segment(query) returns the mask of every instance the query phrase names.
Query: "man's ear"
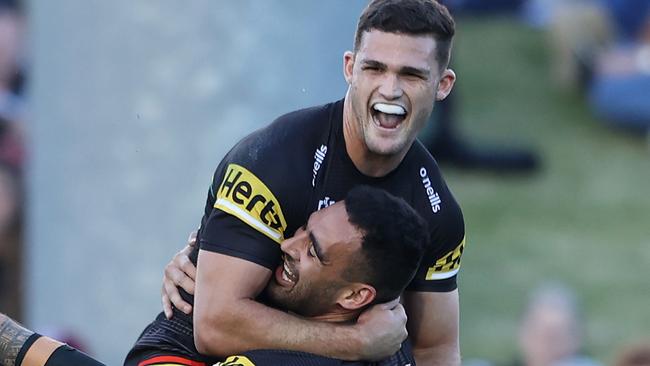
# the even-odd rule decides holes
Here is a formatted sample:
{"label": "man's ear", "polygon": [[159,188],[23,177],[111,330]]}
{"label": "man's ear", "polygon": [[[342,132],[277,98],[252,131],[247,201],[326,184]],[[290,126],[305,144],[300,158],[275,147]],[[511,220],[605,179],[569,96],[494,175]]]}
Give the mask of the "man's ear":
{"label": "man's ear", "polygon": [[338,305],[348,310],[357,310],[362,308],[371,303],[376,297],[376,292],[375,288],[366,284],[356,283],[350,285],[345,289],[337,302]]}
{"label": "man's ear", "polygon": [[347,83],[351,85],[352,76],[354,67],[355,59],[355,53],[351,51],[346,51],[344,54],[344,62],[343,66],[344,77]]}
{"label": "man's ear", "polygon": [[456,80],[455,72],[451,69],[445,69],[442,73],[438,84],[438,88],[436,94],[436,101],[440,101],[446,98],[452,90]]}

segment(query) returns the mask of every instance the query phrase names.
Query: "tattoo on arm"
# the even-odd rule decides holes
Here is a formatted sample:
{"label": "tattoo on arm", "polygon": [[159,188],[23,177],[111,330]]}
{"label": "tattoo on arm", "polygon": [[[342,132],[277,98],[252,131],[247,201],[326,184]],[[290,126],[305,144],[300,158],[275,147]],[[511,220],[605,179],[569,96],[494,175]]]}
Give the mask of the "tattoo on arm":
{"label": "tattoo on arm", "polygon": [[30,331],[24,328],[3,314],[0,314],[0,364],[8,366],[15,366],[16,358],[23,345],[33,333]]}

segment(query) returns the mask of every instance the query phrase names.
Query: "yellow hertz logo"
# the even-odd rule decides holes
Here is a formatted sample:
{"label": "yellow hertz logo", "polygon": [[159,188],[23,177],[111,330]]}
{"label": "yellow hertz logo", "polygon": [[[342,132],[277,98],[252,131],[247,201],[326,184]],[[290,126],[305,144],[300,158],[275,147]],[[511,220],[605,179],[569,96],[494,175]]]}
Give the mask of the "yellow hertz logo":
{"label": "yellow hertz logo", "polygon": [[224,179],[218,191],[214,207],[233,215],[280,244],[284,238],[284,232],[287,226],[281,208],[277,199],[261,180],[245,168],[236,164],[229,164]]}
{"label": "yellow hertz logo", "polygon": [[458,273],[460,267],[462,254],[465,244],[465,238],[463,238],[462,242],[452,251],[448,253],[443,257],[436,261],[435,265],[429,268],[426,276],[426,280],[440,280],[452,277]]}
{"label": "yellow hertz logo", "polygon": [[255,364],[246,357],[244,356],[232,356],[227,358],[224,362],[217,363],[215,366],[255,366]]}

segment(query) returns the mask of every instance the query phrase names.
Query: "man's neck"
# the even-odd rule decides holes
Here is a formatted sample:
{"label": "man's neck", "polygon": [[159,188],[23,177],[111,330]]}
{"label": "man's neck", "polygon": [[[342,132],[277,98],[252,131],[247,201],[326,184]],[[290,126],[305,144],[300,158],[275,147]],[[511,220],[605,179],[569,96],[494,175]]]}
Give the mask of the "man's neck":
{"label": "man's neck", "polygon": [[365,175],[372,177],[382,177],[388,174],[396,168],[404,158],[407,152],[407,150],[395,155],[382,155],[374,153],[369,150],[363,137],[363,132],[359,130],[361,128],[352,109],[351,102],[347,94],[344,101],[343,114],[343,134],[347,153],[350,158],[357,169]]}

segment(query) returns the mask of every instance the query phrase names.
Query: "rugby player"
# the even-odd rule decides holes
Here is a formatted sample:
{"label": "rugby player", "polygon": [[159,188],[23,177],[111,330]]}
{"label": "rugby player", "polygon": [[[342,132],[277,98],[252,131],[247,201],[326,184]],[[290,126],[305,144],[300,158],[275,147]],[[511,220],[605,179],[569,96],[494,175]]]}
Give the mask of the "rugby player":
{"label": "rugby player", "polygon": [[[414,276],[422,256],[427,235],[426,223],[406,202],[378,189],[362,186],[350,190],[344,201],[312,214],[307,223],[296,232],[294,236],[282,242],[283,260],[266,288],[265,296],[270,304],[290,310],[313,321],[345,324],[356,321],[361,311],[371,305],[398,297]],[[0,359],[5,366],[47,366],[70,365],[89,366],[102,364],[50,338],[40,336],[23,328],[6,317],[0,316]],[[227,359],[222,365],[323,365],[366,365],[366,363],[352,363],[305,353],[279,350],[253,350]],[[182,365],[195,366],[212,364],[193,361],[167,353],[163,356],[150,357],[144,362],[133,361],[133,364],[150,365]],[[377,365],[414,365],[409,343],[405,343],[398,353]],[[392,265],[392,271],[384,270]]]}
{"label": "rugby player", "polygon": [[[377,360],[393,354],[399,347],[406,333],[394,315],[402,308],[370,312],[353,326],[338,326],[305,320],[270,307],[257,299],[281,259],[280,244],[286,234],[295,232],[311,213],[343,198],[349,189],[361,183],[382,188],[404,199],[426,219],[430,230],[423,261],[403,296],[414,353],[420,365],[460,365],[458,337],[459,302],[456,280],[465,238],[464,224],[461,210],[442,177],[436,162],[416,138],[428,119],[435,101],[444,99],[452,89],[456,76],[447,66],[455,25],[446,8],[432,0],[373,0],[361,14],[355,37],[354,50],[344,54],[343,70],[348,87],[344,100],[289,113],[240,141],[219,164],[213,177],[198,237],[198,248],[191,251],[189,260],[200,265],[183,267],[189,276],[178,275],[181,270],[173,261],[167,268],[163,292],[163,308],[167,317],[159,316],[155,330],[164,337],[176,337],[179,329],[193,338],[195,347],[203,354],[222,356],[260,348],[296,350],[349,360]],[[183,287],[179,294],[174,285]]]}

